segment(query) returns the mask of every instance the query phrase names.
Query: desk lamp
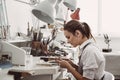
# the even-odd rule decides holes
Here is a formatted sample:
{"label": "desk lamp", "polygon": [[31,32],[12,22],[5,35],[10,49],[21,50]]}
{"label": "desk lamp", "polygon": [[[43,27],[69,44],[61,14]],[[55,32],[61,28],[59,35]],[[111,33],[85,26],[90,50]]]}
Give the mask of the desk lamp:
{"label": "desk lamp", "polygon": [[63,4],[71,10],[75,10],[77,5],[77,1],[75,0],[64,0],[63,3]]}
{"label": "desk lamp", "polygon": [[[59,3],[63,0],[44,0],[42,1],[36,6],[35,7],[32,11],[33,15],[37,17],[39,19],[45,22],[50,24],[53,23],[54,23],[56,17],[57,20],[59,18],[59,20],[64,20],[64,17],[63,19],[60,19],[60,16],[62,18],[62,16],[61,12],[59,11],[61,11],[63,10],[59,8],[61,7],[55,6],[56,2],[59,6]],[[75,10],[76,8],[76,3],[77,5],[76,0],[64,0],[63,3],[63,4],[71,10]],[[59,13],[61,14],[59,14],[56,15],[56,13],[55,8],[56,9],[58,14]]]}
{"label": "desk lamp", "polygon": [[55,14],[55,10],[54,6],[56,2],[56,0],[45,0],[43,1],[42,1],[36,6],[35,7],[32,11],[33,15],[37,17],[39,19],[47,23],[49,23],[49,24],[54,22],[55,16],[56,12]]}

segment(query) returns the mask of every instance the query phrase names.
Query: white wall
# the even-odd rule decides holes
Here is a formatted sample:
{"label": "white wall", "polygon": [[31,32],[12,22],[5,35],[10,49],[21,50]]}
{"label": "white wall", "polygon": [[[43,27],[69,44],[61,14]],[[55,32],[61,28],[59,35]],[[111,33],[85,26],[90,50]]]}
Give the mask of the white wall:
{"label": "white wall", "polygon": [[16,32],[21,32],[26,34],[27,30],[27,24],[29,21],[30,25],[32,25],[32,21],[31,14],[32,16],[31,11],[31,7],[29,5],[18,2],[14,0],[6,0],[6,5],[8,17],[8,20],[10,27],[11,25],[10,30],[11,36],[15,36]]}
{"label": "white wall", "polygon": [[21,32],[25,34],[27,34],[28,23],[29,21],[30,28],[33,27],[34,29],[38,29],[37,28],[42,26],[47,24],[43,22],[44,21],[39,20],[33,15],[31,11],[33,10],[31,9],[35,7],[33,6],[31,6],[27,4],[23,3],[13,0],[6,0],[6,5],[8,17],[8,20],[10,27],[11,25],[10,30],[10,34],[13,39],[16,35],[16,32]]}

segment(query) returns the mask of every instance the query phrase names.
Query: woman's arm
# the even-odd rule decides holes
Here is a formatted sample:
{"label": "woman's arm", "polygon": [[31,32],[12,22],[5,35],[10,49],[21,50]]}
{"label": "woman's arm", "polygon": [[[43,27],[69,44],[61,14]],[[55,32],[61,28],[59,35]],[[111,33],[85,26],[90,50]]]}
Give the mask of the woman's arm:
{"label": "woman's arm", "polygon": [[[78,80],[90,80],[86,78],[85,78],[79,73],[78,72],[68,61],[62,60],[57,60],[57,61],[60,65],[62,68],[66,68],[70,73],[72,73],[73,76]],[[76,66],[75,64],[74,66]]]}
{"label": "woman's arm", "polygon": [[73,67],[77,70],[78,70],[78,65],[76,65],[73,61],[69,60],[67,60],[72,66]]}
{"label": "woman's arm", "polygon": [[72,73],[72,74],[76,79],[77,80],[91,80],[84,77],[79,73],[78,74],[78,70],[77,72],[72,66],[70,66],[66,69],[71,73]]}

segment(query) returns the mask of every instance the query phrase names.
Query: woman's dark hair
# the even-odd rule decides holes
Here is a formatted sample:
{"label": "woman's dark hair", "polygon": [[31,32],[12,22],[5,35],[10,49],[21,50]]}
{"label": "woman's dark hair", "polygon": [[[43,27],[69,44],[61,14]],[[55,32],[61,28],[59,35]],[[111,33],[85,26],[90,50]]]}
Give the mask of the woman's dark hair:
{"label": "woman's dark hair", "polygon": [[93,38],[93,36],[92,36],[90,28],[88,24],[84,22],[80,22],[77,20],[72,20],[70,21],[66,24],[64,26],[64,30],[66,30],[70,32],[74,35],[75,35],[75,31],[78,30],[82,33],[83,37],[85,37],[86,36],[89,40],[89,38]]}

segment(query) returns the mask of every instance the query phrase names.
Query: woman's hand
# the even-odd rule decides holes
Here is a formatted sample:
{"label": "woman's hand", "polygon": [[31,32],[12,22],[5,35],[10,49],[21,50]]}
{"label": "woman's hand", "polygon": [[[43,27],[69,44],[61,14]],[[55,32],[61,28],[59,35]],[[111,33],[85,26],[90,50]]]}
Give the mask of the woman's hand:
{"label": "woman's hand", "polygon": [[59,60],[61,59],[55,61],[60,65],[60,67],[64,68],[68,68],[72,66],[71,65],[68,61],[64,60]]}
{"label": "woman's hand", "polygon": [[58,62],[58,63],[63,60],[64,60],[64,63],[66,61],[68,63],[77,70],[78,66],[75,64],[74,63],[71,59],[65,58],[56,58],[56,60],[55,58],[56,62]]}
{"label": "woman's hand", "polygon": [[74,64],[72,60],[70,59],[62,59],[68,62],[69,64],[73,65]]}

